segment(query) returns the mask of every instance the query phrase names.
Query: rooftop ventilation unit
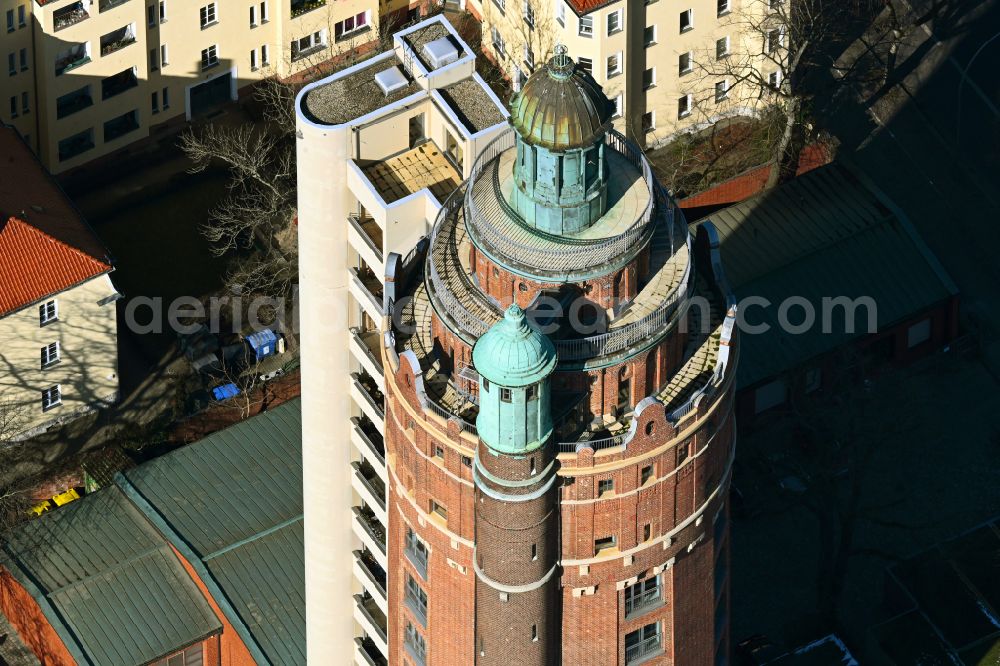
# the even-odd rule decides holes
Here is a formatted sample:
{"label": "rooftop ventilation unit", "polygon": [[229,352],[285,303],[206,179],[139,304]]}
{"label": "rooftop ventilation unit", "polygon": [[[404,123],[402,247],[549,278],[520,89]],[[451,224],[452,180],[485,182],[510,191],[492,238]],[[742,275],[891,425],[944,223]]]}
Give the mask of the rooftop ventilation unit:
{"label": "rooftop ventilation unit", "polygon": [[386,96],[406,87],[408,85],[408,81],[397,65],[375,74],[374,78]]}
{"label": "rooftop ventilation unit", "polygon": [[431,65],[432,69],[437,69],[457,61],[459,57],[459,51],[452,42],[450,38],[446,36],[435,40],[428,43],[423,46],[422,52],[424,56]]}

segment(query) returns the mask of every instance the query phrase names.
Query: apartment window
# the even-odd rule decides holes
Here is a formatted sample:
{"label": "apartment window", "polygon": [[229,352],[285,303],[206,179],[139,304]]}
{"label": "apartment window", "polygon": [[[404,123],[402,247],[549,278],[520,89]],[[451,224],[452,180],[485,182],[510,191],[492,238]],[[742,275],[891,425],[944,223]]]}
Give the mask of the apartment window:
{"label": "apartment window", "polygon": [[645,524],[643,528],[643,537],[642,539],[644,543],[650,540],[652,534],[651,529],[651,524]]}
{"label": "apartment window", "polygon": [[508,403],[512,401],[512,393],[511,389],[507,388],[501,387],[500,392],[500,398],[502,402],[506,402]]}
{"label": "apartment window", "polygon": [[252,28],[257,26],[256,13],[256,6],[252,5],[249,7],[250,17],[250,27]]}
{"label": "apartment window", "polygon": [[722,59],[730,55],[730,37],[726,36],[716,41],[716,59]]}
{"label": "apartment window", "polygon": [[159,113],[159,97],[158,92],[154,91],[151,95],[151,107],[153,115]]}
{"label": "apartment window", "polygon": [[648,26],[644,28],[644,43],[645,47],[650,47],[656,44],[657,36],[656,26],[654,25],[652,26]]}
{"label": "apartment window", "polygon": [[782,45],[783,37],[780,27],[772,30],[767,33],[767,49],[768,53],[773,53]]}
{"label": "apartment window", "polygon": [[717,5],[717,15],[720,17],[725,15],[730,12],[730,0],[718,0]]}
{"label": "apartment window", "polygon": [[531,560],[536,562],[537,558],[537,544],[532,543],[534,544],[531,544]]}
{"label": "apartment window", "polygon": [[656,76],[655,67],[644,70],[642,77],[642,84],[644,89],[648,89],[654,87],[656,83]]}
{"label": "apartment window", "polygon": [[625,588],[624,595],[626,618],[633,617],[643,612],[659,605],[662,600],[660,576],[653,577],[645,579]]}
{"label": "apartment window", "polygon": [[715,101],[720,102],[724,101],[728,97],[729,91],[729,85],[727,80],[723,80],[715,83]]}
{"label": "apartment window", "polygon": [[217,45],[213,45],[201,51],[201,69],[204,70],[208,69],[217,65],[219,61],[218,58]]}
{"label": "apartment window", "polygon": [[501,14],[505,14],[505,0],[493,0],[494,5],[500,10]]}
{"label": "apartment window", "polygon": [[641,468],[640,479],[640,485],[644,485],[648,482],[653,478],[654,470],[654,465],[648,465]]}
{"label": "apartment window", "polygon": [[619,74],[622,72],[622,52],[615,53],[607,58],[606,76],[610,78]]}
{"label": "apartment window", "polygon": [[498,57],[502,59],[506,58],[506,53],[505,44],[502,36],[496,27],[491,27],[491,39],[493,48]]}
{"label": "apartment window", "polygon": [[53,342],[40,348],[40,352],[41,368],[45,368],[53,365],[59,362],[60,358],[60,351],[59,342]]}
{"label": "apartment window", "polygon": [[583,57],[579,57],[577,61],[579,68],[587,73],[592,75],[592,59]]}
{"label": "apartment window", "polygon": [[565,27],[565,5],[562,0],[555,0],[555,11],[556,19],[560,26]]}
{"label": "apartment window", "polygon": [[30,98],[28,92],[23,92],[21,95],[21,110],[22,114],[26,114],[30,112]]}
{"label": "apartment window", "polygon": [[623,96],[620,94],[612,99],[615,107],[614,113],[614,117],[621,117],[622,113]]}
{"label": "apartment window", "polygon": [[28,58],[28,53],[26,48],[22,48],[19,52],[19,57],[20,67],[21,71],[25,71],[29,69]]}
{"label": "apartment window", "polygon": [[17,10],[18,20],[18,24],[20,28],[26,27],[26,9],[24,5],[20,5]]}
{"label": "apartment window", "polygon": [[55,407],[61,404],[61,390],[59,385],[55,385],[41,391],[42,405],[42,410],[46,411]]}
{"label": "apartment window", "polygon": [[524,0],[522,8],[522,14],[524,22],[532,29],[535,27],[535,15],[534,10],[529,0]]}
{"label": "apartment window", "polygon": [[588,16],[586,17],[580,17],[579,22],[578,33],[580,36],[591,37],[593,33],[593,16]]}
{"label": "apartment window", "polygon": [[405,535],[404,553],[423,578],[427,580],[427,565],[429,553],[425,543],[421,540],[411,528],[407,525]]}
{"label": "apartment window", "polygon": [[442,461],[444,458],[444,448],[435,444],[434,449],[434,456]]}
{"label": "apartment window", "polygon": [[66,161],[94,148],[94,135],[93,128],[89,128],[63,139],[58,142],[58,153],[60,161]]}
{"label": "apartment window", "polygon": [[203,647],[200,642],[180,652],[171,655],[161,660],[152,663],[150,666],[201,666],[204,662]]}
{"label": "apartment window", "polygon": [[525,65],[530,69],[528,70],[533,70],[535,66],[534,54],[531,48],[526,44],[524,47],[524,61]]}
{"label": "apartment window", "polygon": [[768,75],[768,83],[769,87],[775,90],[779,90],[781,85],[782,77],[782,72],[779,70],[772,72]]}
{"label": "apartment window", "polygon": [[693,60],[691,51],[689,52],[680,54],[678,64],[679,75],[682,76],[689,73],[693,70]]}
{"label": "apartment window", "polygon": [[168,55],[168,46],[165,44],[161,44],[160,49],[160,66],[164,67],[169,64]]}
{"label": "apartment window", "polygon": [[17,72],[16,65],[15,53],[8,53],[8,65],[9,75],[12,76],[16,75]]}
{"label": "apartment window", "polygon": [[612,549],[616,547],[616,536],[610,536],[604,538],[595,540],[595,553],[599,554],[604,551]]}
{"label": "apartment window", "polygon": [[907,348],[911,349],[921,344],[930,340],[931,336],[931,319],[925,319],[907,328]]}
{"label": "apartment window", "polygon": [[169,101],[169,90],[166,86],[162,90],[162,106],[163,110],[167,110],[170,104]]}
{"label": "apartment window", "polygon": [[158,48],[154,48],[149,50],[149,67],[151,71],[157,71],[159,62],[158,55]]}
{"label": "apartment window", "polygon": [[691,30],[693,27],[693,9],[688,9],[680,13],[679,18],[679,28],[681,33]]}
{"label": "apartment window", "polygon": [[407,605],[414,613],[421,624],[426,625],[427,621],[427,598],[426,594],[417,581],[407,572],[405,578],[405,601]]}
{"label": "apartment window", "polygon": [[773,10],[776,10],[780,8],[783,3],[782,0],[769,0],[769,8]]}
{"label": "apartment window", "polygon": [[531,630],[531,637],[533,642],[537,642],[538,638],[537,625],[533,623]]}
{"label": "apartment window", "polygon": [[205,28],[218,22],[217,21],[216,3],[210,3],[207,5],[200,8],[200,24],[201,28]]}
{"label": "apartment window", "polygon": [[688,459],[690,452],[690,441],[681,444],[677,446],[677,465],[678,467],[684,463]]}
{"label": "apartment window", "polygon": [[264,44],[265,45],[261,45],[260,51],[261,55],[261,62],[263,66],[269,65],[269,49],[268,45]]}
{"label": "apartment window", "polygon": [[641,120],[641,125],[643,132],[647,133],[651,132],[655,130],[655,111],[651,111],[643,114]]}
{"label": "apartment window", "polygon": [[15,29],[14,14],[14,10],[12,9],[6,12],[7,28],[8,32],[13,32]]}
{"label": "apartment window", "polygon": [[429,505],[430,507],[430,513],[434,514],[447,522],[448,512],[446,507],[442,505],[432,498]]}
{"label": "apartment window", "polygon": [[46,302],[39,307],[39,318],[40,326],[44,326],[58,320],[58,306],[57,301],[54,299]]}
{"label": "apartment window", "polygon": [[[339,39],[356,32],[366,29],[369,25],[369,15],[368,11],[364,11],[335,24],[335,39]],[[321,42],[325,44],[325,33]]]}
{"label": "apartment window", "polygon": [[147,23],[148,27],[153,28],[158,25],[156,8],[152,5],[147,6]]}
{"label": "apartment window", "polygon": [[608,13],[607,20],[607,34],[611,35],[618,32],[622,29],[622,9]]}
{"label": "apartment window", "polygon": [[266,23],[270,20],[268,18],[267,3],[265,2],[261,2],[259,6],[261,24]]}
{"label": "apartment window", "polygon": [[610,479],[600,479],[598,482],[598,497],[613,493],[614,491],[614,480],[609,478]]}
{"label": "apartment window", "polygon": [[625,665],[629,666],[639,663],[662,651],[662,645],[659,622],[654,622],[634,631],[627,633],[625,639]]}
{"label": "apartment window", "polygon": [[10,99],[10,117],[13,118],[19,117],[18,116],[17,97],[13,95]]}
{"label": "apartment window", "polygon": [[408,619],[404,630],[404,647],[417,664],[423,666],[426,662],[426,643],[424,638],[412,624]]}
{"label": "apartment window", "polygon": [[159,5],[159,18],[161,24],[167,21],[167,15],[166,0],[160,0]]}
{"label": "apartment window", "polygon": [[471,469],[473,460],[472,457],[463,455],[462,454],[461,459],[462,465]]}

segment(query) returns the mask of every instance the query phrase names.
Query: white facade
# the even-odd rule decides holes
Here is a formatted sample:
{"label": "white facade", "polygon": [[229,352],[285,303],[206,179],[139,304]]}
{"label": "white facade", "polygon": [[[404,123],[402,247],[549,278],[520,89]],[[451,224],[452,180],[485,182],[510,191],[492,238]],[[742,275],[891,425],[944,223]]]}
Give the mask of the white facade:
{"label": "white facade", "polygon": [[[387,525],[385,488],[383,376],[380,341],[385,313],[383,289],[387,261],[394,252],[404,257],[430,231],[442,203],[429,187],[413,188],[406,196],[389,195],[383,182],[373,182],[369,175],[374,165],[386,164],[418,146],[437,149],[458,182],[465,179],[481,149],[506,125],[507,110],[475,73],[475,55],[442,17],[435,17],[394,35],[393,49],[305,88],[297,99],[300,282],[307,642],[309,664],[343,663],[348,654],[361,665],[384,663],[387,659],[385,615],[387,608],[385,577],[388,566],[385,540]],[[310,95],[321,96],[323,86],[372,87],[368,78],[396,62],[407,80],[407,87],[370,111],[371,99],[359,100],[357,118],[340,110],[337,122],[324,122],[315,111]],[[407,40],[424,30],[448,33],[449,40],[458,46],[459,58],[432,70],[423,64]],[[496,106],[485,115],[498,121],[486,127],[468,121],[454,95],[475,85],[476,100]]]}

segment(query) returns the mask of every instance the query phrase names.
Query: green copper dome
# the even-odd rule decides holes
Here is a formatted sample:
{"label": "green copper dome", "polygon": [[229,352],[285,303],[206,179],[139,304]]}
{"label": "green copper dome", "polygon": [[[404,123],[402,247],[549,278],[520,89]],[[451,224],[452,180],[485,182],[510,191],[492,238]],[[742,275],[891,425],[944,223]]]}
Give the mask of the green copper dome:
{"label": "green copper dome", "polygon": [[484,378],[497,385],[510,388],[527,386],[540,382],[551,373],[557,362],[556,351],[551,341],[529,324],[522,309],[515,304],[507,309],[503,319],[488,330],[476,343],[473,350],[473,362],[478,373]]}
{"label": "green copper dome", "polygon": [[591,145],[603,135],[614,114],[614,105],[604,93],[600,85],[566,55],[566,47],[556,46],[554,57],[542,68],[533,73],[512,100],[510,122],[525,142],[554,150],[567,150]]}

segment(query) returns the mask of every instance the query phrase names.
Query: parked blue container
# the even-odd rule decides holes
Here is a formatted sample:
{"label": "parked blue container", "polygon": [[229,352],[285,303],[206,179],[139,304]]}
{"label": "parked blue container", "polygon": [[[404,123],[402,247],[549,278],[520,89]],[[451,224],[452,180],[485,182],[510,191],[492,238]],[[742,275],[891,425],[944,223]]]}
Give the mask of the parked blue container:
{"label": "parked blue container", "polygon": [[259,361],[276,353],[278,337],[276,333],[268,328],[251,334],[246,337],[247,342],[255,355],[255,360]]}
{"label": "parked blue container", "polygon": [[212,389],[213,397],[218,401],[222,401],[233,397],[237,395],[241,392],[237,385],[233,383],[219,386]]}

